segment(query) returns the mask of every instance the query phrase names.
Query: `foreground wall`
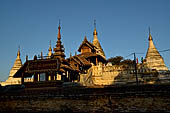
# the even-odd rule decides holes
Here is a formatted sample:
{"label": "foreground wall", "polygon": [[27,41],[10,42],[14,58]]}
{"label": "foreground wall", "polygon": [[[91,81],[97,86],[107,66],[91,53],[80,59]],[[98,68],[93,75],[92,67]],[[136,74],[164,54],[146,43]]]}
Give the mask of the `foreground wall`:
{"label": "foreground wall", "polygon": [[42,112],[40,111],[47,112],[52,112],[54,111],[59,112],[64,111],[64,112],[68,111],[77,112],[111,112],[115,111],[120,112],[138,112],[136,111],[143,112],[148,112],[150,111],[155,112],[159,112],[163,111],[166,112],[170,111],[170,99],[165,97],[149,97],[139,96],[135,97],[133,96],[126,98],[128,97],[120,97],[100,96],[93,96],[91,97],[84,97],[64,98],[59,97],[51,98],[36,98],[14,99],[2,100],[4,101],[3,103],[1,99],[0,105],[1,111],[8,112],[12,111],[19,112],[25,111],[26,112]]}
{"label": "foreground wall", "polygon": [[43,91],[39,90],[38,93],[35,89],[33,90],[30,89],[26,91],[27,93],[18,94],[12,95],[2,95],[0,98],[0,111],[3,112],[94,112],[92,113],[103,112],[107,113],[110,112],[170,112],[170,99],[169,86],[153,87],[148,86],[144,86],[144,90],[142,86],[136,87],[137,86],[133,87],[129,87],[109,88],[89,88],[91,89],[83,88],[78,88],[54,89],[50,91],[49,92],[49,88],[47,93],[44,88]]}

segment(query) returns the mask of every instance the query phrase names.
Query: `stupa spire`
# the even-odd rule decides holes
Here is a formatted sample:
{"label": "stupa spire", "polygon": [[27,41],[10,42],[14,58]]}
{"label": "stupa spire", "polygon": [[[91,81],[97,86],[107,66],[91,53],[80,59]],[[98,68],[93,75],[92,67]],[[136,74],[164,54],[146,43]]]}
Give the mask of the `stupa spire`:
{"label": "stupa spire", "polygon": [[64,46],[62,45],[61,38],[60,29],[61,31],[60,23],[60,19],[59,21],[58,34],[57,39],[57,43],[55,48],[54,49],[54,57],[56,57],[60,58],[65,59],[65,54],[64,53],[65,49],[64,51]]}
{"label": "stupa spire", "polygon": [[94,20],[94,25],[93,38],[93,44],[96,48],[96,54],[100,55],[104,58],[106,58],[103,50],[98,39],[97,34],[98,34],[96,28],[96,20]]}

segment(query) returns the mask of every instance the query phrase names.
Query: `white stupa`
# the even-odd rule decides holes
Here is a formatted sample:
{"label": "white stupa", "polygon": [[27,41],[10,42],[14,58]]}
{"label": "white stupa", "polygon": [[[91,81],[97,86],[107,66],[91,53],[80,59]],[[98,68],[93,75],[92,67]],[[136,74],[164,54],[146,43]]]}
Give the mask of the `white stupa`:
{"label": "white stupa", "polygon": [[147,61],[145,62],[147,67],[150,69],[156,69],[158,71],[167,71],[168,69],[166,66],[162,57],[156,48],[153,42],[153,39],[150,32],[150,28],[149,31],[149,40],[148,38],[149,42],[149,45],[145,59]]}
{"label": "white stupa", "polygon": [[8,78],[4,84],[5,85],[19,84],[21,83],[21,78],[15,78],[13,77],[16,72],[21,68],[22,64],[22,62],[20,56],[20,48],[19,48],[17,53],[17,57],[13,66],[10,71],[9,76]]}

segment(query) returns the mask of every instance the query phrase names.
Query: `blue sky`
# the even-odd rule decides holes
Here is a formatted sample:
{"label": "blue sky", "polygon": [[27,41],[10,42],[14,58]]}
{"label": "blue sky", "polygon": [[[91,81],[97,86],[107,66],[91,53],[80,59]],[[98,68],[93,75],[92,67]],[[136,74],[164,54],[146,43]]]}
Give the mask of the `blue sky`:
{"label": "blue sky", "polygon": [[[31,60],[34,55],[38,55],[42,51],[45,56],[48,52],[49,43],[51,39],[52,47],[56,46],[57,34],[58,20],[61,19],[61,31],[62,41],[64,45],[65,49],[66,56],[69,57],[70,51],[73,55],[83,40],[85,35],[87,36],[88,40],[92,41],[93,39],[94,19],[96,19],[98,36],[100,42],[105,52],[107,58],[114,57],[119,55],[124,57],[128,55],[133,52],[143,53],[145,54],[136,54],[139,59],[142,55],[144,58],[147,51],[148,45],[148,27],[151,26],[151,32],[155,45],[158,50],[170,49],[170,0],[0,0],[0,49],[1,53],[0,58],[0,81],[7,79],[9,72],[13,65],[16,58],[18,47],[20,44],[22,62],[25,63],[25,56],[28,55]],[[162,55],[168,68],[170,69],[170,52],[165,52],[160,54]],[[131,55],[129,58],[130,59],[134,58]]]}

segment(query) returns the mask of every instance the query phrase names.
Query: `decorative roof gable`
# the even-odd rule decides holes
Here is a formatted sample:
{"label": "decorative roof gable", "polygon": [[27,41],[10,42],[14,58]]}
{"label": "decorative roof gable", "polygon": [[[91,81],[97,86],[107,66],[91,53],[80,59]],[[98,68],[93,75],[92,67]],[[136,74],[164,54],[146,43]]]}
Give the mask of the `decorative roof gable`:
{"label": "decorative roof gable", "polygon": [[84,45],[88,47],[92,50],[95,51],[95,47],[96,48],[92,43],[87,40],[86,35],[83,41],[78,50],[80,53],[81,51],[81,50]]}

